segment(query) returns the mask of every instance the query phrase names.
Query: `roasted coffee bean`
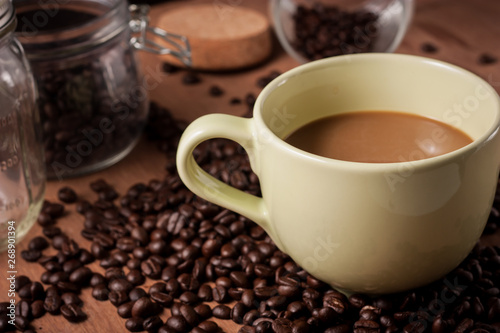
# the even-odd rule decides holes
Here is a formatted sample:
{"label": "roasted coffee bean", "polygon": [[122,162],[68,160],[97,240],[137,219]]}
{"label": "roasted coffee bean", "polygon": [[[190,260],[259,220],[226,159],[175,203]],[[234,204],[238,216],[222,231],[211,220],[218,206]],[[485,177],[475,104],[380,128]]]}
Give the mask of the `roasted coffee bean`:
{"label": "roasted coffee bean", "polygon": [[125,291],[112,291],[108,294],[108,298],[111,303],[115,306],[117,307],[129,301],[130,300],[127,292]]}
{"label": "roasted coffee bean", "polygon": [[135,301],[139,299],[139,298],[146,297],[147,295],[146,291],[144,289],[135,287],[137,288],[133,288],[129,293],[129,297],[131,301]]}
{"label": "roasted coffee bean", "polygon": [[135,303],[134,301],[129,301],[118,306],[117,308],[117,312],[120,317],[125,318],[131,318],[132,316],[132,309]]}
{"label": "roasted coffee bean", "polygon": [[214,317],[221,319],[230,319],[231,315],[231,308],[228,307],[228,306],[221,304],[219,304],[212,309],[212,313]]}
{"label": "roasted coffee bean", "polygon": [[224,91],[218,86],[214,85],[210,87],[209,92],[210,95],[216,97],[220,96],[224,94]]}
{"label": "roasted coffee bean", "polygon": [[129,273],[127,273],[126,277],[127,281],[136,286],[139,285],[143,284],[145,282],[145,278],[141,273],[139,270],[130,270]]}
{"label": "roasted coffee bean", "polygon": [[220,328],[215,322],[210,320],[207,320],[202,322],[197,326],[200,328],[204,330],[208,333],[215,333],[220,332]]}
{"label": "roasted coffee bean", "polygon": [[211,317],[212,315],[212,309],[207,304],[201,303],[194,307],[195,312],[199,315],[200,318],[207,319]]}
{"label": "roasted coffee bean", "polygon": [[35,262],[39,259],[41,258],[42,254],[40,251],[36,250],[24,250],[22,251],[21,252],[21,256],[25,261],[30,262]]}
{"label": "roasted coffee bean", "polygon": [[49,245],[48,241],[43,237],[41,236],[39,236],[34,238],[29,242],[28,247],[31,250],[37,251],[41,251],[47,248]]}
{"label": "roasted coffee bean", "polygon": [[176,332],[180,333],[187,332],[188,328],[188,324],[185,319],[182,315],[173,315],[166,320],[166,326],[172,329]]}
{"label": "roasted coffee bean", "polygon": [[79,322],[84,321],[87,317],[85,313],[84,313],[79,305],[73,304],[66,304],[61,306],[60,311],[64,318],[69,321],[72,322]]}
{"label": "roasted coffee bean", "polygon": [[484,53],[480,55],[478,59],[478,63],[481,65],[489,65],[497,63],[498,59],[496,56],[486,53]]}
{"label": "roasted coffee bean", "polygon": [[154,304],[149,297],[142,297],[135,301],[135,302],[132,308],[132,312],[131,312],[133,317],[137,317],[146,318],[154,314],[156,308],[155,308]]}
{"label": "roasted coffee bean", "polygon": [[93,275],[92,271],[88,268],[88,267],[84,266],[76,269],[69,275],[69,281],[78,285],[83,286],[87,285],[90,281]]}
{"label": "roasted coffee bean", "polygon": [[103,284],[107,284],[107,281],[102,274],[98,273],[93,273],[90,280],[90,286],[95,287],[96,285]]}
{"label": "roasted coffee bean", "polygon": [[20,289],[25,286],[31,283],[31,281],[28,276],[23,275],[19,275],[18,277],[17,275],[14,281],[14,285],[15,291],[19,292]]}
{"label": "roasted coffee bean", "polygon": [[201,81],[200,77],[195,73],[193,72],[186,72],[182,78],[182,83],[186,85],[192,85],[200,83]]}
{"label": "roasted coffee bean", "polygon": [[179,299],[182,303],[187,304],[193,305],[198,303],[200,301],[198,297],[195,293],[188,291],[184,292],[179,296]]}
{"label": "roasted coffee bean", "polygon": [[426,53],[431,54],[437,53],[438,51],[438,49],[436,45],[432,43],[428,42],[424,42],[426,43],[421,44],[421,50]]}
{"label": "roasted coffee bean", "polygon": [[59,199],[59,200],[65,203],[74,203],[78,200],[76,192],[71,188],[69,187],[64,187],[60,189],[59,190],[57,194]]}
{"label": "roasted coffee bean", "polygon": [[62,232],[60,228],[52,225],[50,225],[45,227],[44,227],[42,231],[45,236],[50,239],[51,239],[56,236],[61,234]]}
{"label": "roasted coffee bean", "polygon": [[237,97],[233,97],[232,99],[231,97],[229,104],[234,105],[238,105],[242,103],[242,100],[241,99]]}
{"label": "roasted coffee bean", "polygon": [[188,324],[192,327],[196,327],[197,325],[200,321],[200,319],[198,315],[191,305],[183,304],[180,307],[180,312]]}
{"label": "roasted coffee bean", "polygon": [[81,299],[79,298],[77,294],[70,292],[66,292],[61,295],[61,299],[64,304],[71,304],[82,305],[83,303]]}
{"label": "roasted coffee bean", "polygon": [[243,318],[247,310],[246,306],[241,302],[238,302],[232,307],[231,312],[231,318],[235,323],[242,324],[243,322]]}
{"label": "roasted coffee bean", "polygon": [[161,276],[162,272],[162,268],[158,263],[153,260],[149,259],[147,259],[141,263],[141,270],[144,275],[153,279],[159,279]]}
{"label": "roasted coffee bean", "polygon": [[56,203],[50,203],[42,209],[42,212],[47,213],[51,218],[56,219],[60,217],[64,214],[65,210],[63,205]]}
{"label": "roasted coffee bean", "polygon": [[21,316],[26,318],[27,320],[31,315],[31,310],[30,303],[24,300],[20,300],[22,301],[17,302],[16,306],[15,311],[16,316]]}
{"label": "roasted coffee bean", "polygon": [[219,303],[223,303],[227,301],[228,299],[227,289],[222,286],[215,286],[212,290],[212,296],[214,301]]}
{"label": "roasted coffee bean", "polygon": [[109,281],[108,287],[110,291],[122,291],[129,292],[131,289],[132,291],[133,286],[130,282],[123,278],[117,278],[119,279],[115,279],[110,282]]}
{"label": "roasted coffee bean", "polygon": [[273,331],[277,333],[289,333],[293,332],[293,324],[289,319],[283,318],[278,318],[273,321],[272,326]]}
{"label": "roasted coffee bean", "polygon": [[331,327],[325,330],[325,333],[347,333],[351,332],[351,328],[346,324],[342,324]]}
{"label": "roasted coffee bean", "polygon": [[44,309],[48,312],[55,315],[59,313],[62,304],[62,300],[60,296],[58,294],[54,294],[52,295],[47,295],[44,301]]}
{"label": "roasted coffee bean", "polygon": [[42,317],[45,313],[44,301],[40,300],[37,300],[31,303],[31,314],[34,319]]}
{"label": "roasted coffee bean", "polygon": [[[21,316],[16,316],[15,319],[15,328],[19,330],[20,331],[26,331],[29,326],[29,322],[28,318]],[[11,325],[10,322],[9,325]]]}
{"label": "roasted coffee bean", "polygon": [[126,327],[128,331],[133,332],[142,332],[144,329],[143,325],[144,321],[142,318],[133,317],[128,319],[127,319],[125,323],[125,327]]}
{"label": "roasted coffee bean", "polygon": [[243,324],[246,325],[252,325],[256,319],[260,317],[259,311],[255,309],[253,310],[251,310],[246,313],[243,318]]}
{"label": "roasted coffee bean", "polygon": [[95,285],[92,290],[92,296],[97,300],[101,301],[108,300],[110,291],[106,286],[105,284],[97,284],[99,285]]}
{"label": "roasted coffee bean", "polygon": [[154,292],[150,294],[152,300],[153,300],[158,303],[164,307],[168,307],[172,304],[173,300],[173,299],[169,294],[161,292]]}
{"label": "roasted coffee bean", "polygon": [[148,332],[157,332],[162,325],[163,327],[163,322],[160,317],[156,316],[152,316],[147,318],[143,321],[143,328]]}

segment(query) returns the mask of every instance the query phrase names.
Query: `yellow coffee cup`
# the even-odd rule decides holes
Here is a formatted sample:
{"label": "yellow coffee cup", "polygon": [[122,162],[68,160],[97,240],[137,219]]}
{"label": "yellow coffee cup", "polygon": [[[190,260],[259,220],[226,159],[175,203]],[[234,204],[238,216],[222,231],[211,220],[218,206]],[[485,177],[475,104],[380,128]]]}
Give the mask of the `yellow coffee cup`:
{"label": "yellow coffee cup", "polygon": [[[311,274],[343,292],[377,294],[397,292],[425,285],[447,274],[465,258],[480,237],[490,211],[498,179],[500,160],[500,100],[495,90],[482,79],[463,69],[443,62],[415,56],[391,54],[359,54],[334,57],[305,64],[283,74],[270,83],[257,98],[252,119],[219,114],[206,115],[192,122],[182,135],[177,154],[177,168],[182,181],[198,196],[250,218],[265,229],[277,246]],[[474,139],[471,144],[446,154],[416,161],[389,163],[363,163],[335,160],[307,153],[283,141],[290,133],[310,122],[330,115],[360,110],[398,111],[429,117],[456,127]],[[193,159],[192,153],[197,144],[212,138],[227,138],[241,144],[248,153],[252,169],[260,179],[262,198],[245,193],[214,178],[201,169]]]}

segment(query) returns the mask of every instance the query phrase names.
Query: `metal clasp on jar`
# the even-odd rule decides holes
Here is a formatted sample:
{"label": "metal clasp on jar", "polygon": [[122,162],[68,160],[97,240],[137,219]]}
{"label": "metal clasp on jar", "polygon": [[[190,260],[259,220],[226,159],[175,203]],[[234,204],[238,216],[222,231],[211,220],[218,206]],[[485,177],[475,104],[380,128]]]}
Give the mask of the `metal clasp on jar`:
{"label": "metal clasp on jar", "polygon": [[[129,8],[131,14],[131,18],[129,25],[133,34],[138,34],[130,39],[131,45],[136,49],[162,55],[169,54],[177,58],[184,64],[187,66],[191,66],[192,61],[191,56],[191,49],[188,39],[184,36],[171,33],[159,28],[149,26],[149,5],[130,5]],[[166,45],[161,45],[148,37],[149,33],[161,39]]]}

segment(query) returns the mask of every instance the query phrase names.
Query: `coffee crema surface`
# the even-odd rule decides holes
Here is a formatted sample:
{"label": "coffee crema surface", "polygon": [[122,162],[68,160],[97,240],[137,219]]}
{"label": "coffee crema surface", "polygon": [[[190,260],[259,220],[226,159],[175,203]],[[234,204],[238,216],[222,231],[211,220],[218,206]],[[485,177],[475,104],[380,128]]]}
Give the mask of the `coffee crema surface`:
{"label": "coffee crema surface", "polygon": [[357,111],[334,115],[316,120],[301,127],[289,135],[284,141],[298,148],[311,153],[333,159],[356,162],[373,163],[391,163],[419,160],[437,156],[451,152],[467,145],[473,141],[469,136],[457,128],[436,120],[418,115],[403,112],[385,111]]}

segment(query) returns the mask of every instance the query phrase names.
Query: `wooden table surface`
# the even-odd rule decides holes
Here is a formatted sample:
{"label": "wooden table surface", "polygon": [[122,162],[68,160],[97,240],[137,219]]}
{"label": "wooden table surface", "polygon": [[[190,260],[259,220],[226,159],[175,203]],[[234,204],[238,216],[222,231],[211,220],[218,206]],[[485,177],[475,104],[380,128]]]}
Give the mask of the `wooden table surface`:
{"label": "wooden table surface", "polygon": [[[483,52],[500,56],[500,1],[492,0],[417,0],[416,12],[412,24],[397,53],[424,55],[458,65],[476,73],[485,79],[500,92],[500,62],[489,65],[480,65],[477,60]],[[267,75],[271,70],[285,71],[299,65],[285,53],[277,45],[272,57],[266,63],[251,69],[235,73],[201,73],[202,82],[198,85],[186,86],[181,83],[182,73],[170,74],[163,73],[161,69],[161,60],[157,56],[141,53],[140,58],[145,72],[155,77],[158,83],[157,87],[149,92],[151,99],[166,107],[179,119],[190,121],[203,114],[217,112],[239,115],[243,115],[248,109],[245,105],[228,105],[231,97],[243,98],[248,93],[258,94],[260,90],[256,85],[256,81],[259,77]],[[101,178],[105,179],[122,194],[129,186],[138,182],[147,182],[153,178],[160,179],[164,177],[165,157],[150,141],[142,140],[129,156],[110,168],[88,176],[62,181],[51,181],[47,183],[46,200],[57,201],[57,190],[66,185],[74,188],[82,199],[96,200],[95,194],[89,189],[89,182]],[[77,325],[69,323],[61,316],[46,315],[32,323],[37,332],[125,332],[124,320],[117,315],[115,307],[108,302],[97,302],[91,297],[89,287],[83,291],[84,309],[89,318],[84,322]],[[20,254],[27,246],[28,240],[37,235],[41,235],[41,228],[36,224],[23,242],[17,244],[17,267],[18,275],[26,275],[38,281],[43,270],[40,265],[26,262],[20,258]],[[83,220],[82,216],[71,210],[67,215],[59,221],[58,225],[69,235],[88,248],[89,242],[80,236]],[[1,253],[0,258],[0,301],[6,301],[8,285],[6,278],[7,253]],[[267,0],[246,0],[238,1],[220,0],[216,3],[235,4],[255,8],[267,14]],[[218,85],[226,92],[223,96],[216,98],[209,95],[208,90],[213,83]],[[438,53],[426,54],[420,49],[423,42],[431,42],[438,47]],[[237,332],[238,326],[230,321],[223,321],[218,324],[227,332]],[[151,14],[153,25],[160,12],[170,5],[167,3],[154,6]],[[487,243],[500,245],[500,234],[483,239]],[[104,271],[94,263],[91,268],[97,271]],[[148,280],[143,287],[147,288],[153,283]],[[168,312],[164,312],[163,318],[168,317]],[[211,1],[200,2],[215,3]]]}

